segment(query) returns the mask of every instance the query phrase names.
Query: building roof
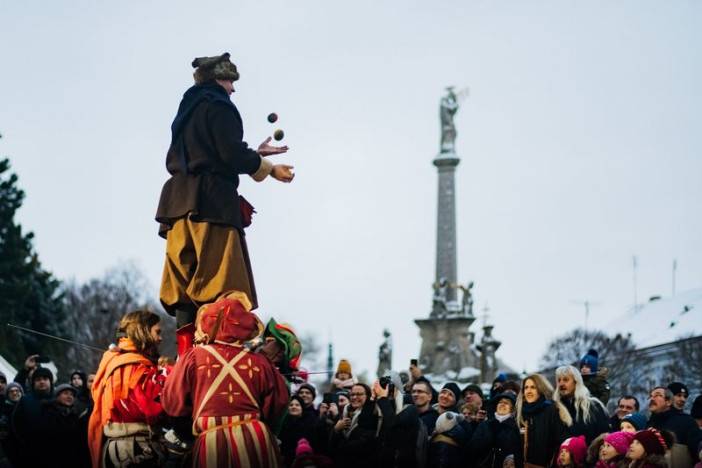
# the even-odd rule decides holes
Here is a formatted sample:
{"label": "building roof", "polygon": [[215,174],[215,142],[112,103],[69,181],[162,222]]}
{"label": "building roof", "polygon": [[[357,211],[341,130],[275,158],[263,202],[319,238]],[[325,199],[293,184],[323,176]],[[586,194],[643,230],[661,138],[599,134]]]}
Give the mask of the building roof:
{"label": "building roof", "polygon": [[630,333],[632,339],[638,348],[646,348],[676,341],[680,338],[702,335],[702,288],[679,293],[670,297],[653,298],[648,302],[640,305],[610,323],[605,330],[626,334]]}

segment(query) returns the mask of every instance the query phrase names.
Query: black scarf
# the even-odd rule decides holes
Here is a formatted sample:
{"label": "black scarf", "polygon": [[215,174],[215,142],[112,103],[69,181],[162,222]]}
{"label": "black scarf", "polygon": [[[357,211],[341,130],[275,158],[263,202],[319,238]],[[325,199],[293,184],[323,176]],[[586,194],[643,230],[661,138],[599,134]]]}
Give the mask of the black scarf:
{"label": "black scarf", "polygon": [[544,396],[540,396],[538,400],[532,403],[529,403],[525,401],[522,407],[522,416],[527,417],[535,414],[539,412],[548,406],[552,405],[552,400],[546,400]]}
{"label": "black scarf", "polygon": [[196,107],[203,101],[214,102],[221,102],[235,109],[234,105],[230,99],[225,89],[214,81],[209,81],[204,83],[194,85],[185,92],[179,105],[177,113],[171,126],[172,136],[171,146],[176,150],[179,156],[185,173],[188,173],[187,164],[187,154],[185,149],[182,131]]}

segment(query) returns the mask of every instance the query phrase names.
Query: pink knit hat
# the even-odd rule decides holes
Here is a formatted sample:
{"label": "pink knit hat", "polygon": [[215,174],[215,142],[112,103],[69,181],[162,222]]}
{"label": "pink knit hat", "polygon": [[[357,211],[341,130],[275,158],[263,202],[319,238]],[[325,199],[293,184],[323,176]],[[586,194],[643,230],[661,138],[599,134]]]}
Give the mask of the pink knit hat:
{"label": "pink knit hat", "polygon": [[560,449],[565,449],[571,454],[573,465],[582,465],[585,459],[587,451],[587,446],[586,442],[585,437],[581,435],[582,436],[572,437],[567,439],[561,444]]}
{"label": "pink knit hat", "polygon": [[630,445],[634,438],[634,434],[626,432],[613,432],[604,437],[604,441],[611,445],[615,449],[617,453],[621,455],[625,455]]}
{"label": "pink knit hat", "polygon": [[296,457],[299,457],[305,455],[312,455],[314,452],[307,439],[303,438],[301,438],[298,442],[296,449]]}

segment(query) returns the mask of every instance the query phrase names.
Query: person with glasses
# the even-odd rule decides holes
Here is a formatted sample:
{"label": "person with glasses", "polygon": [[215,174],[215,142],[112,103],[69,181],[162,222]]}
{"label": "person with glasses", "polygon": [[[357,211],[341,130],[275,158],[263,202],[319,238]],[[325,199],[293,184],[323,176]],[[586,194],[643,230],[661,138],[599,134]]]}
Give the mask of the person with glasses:
{"label": "person with glasses", "polygon": [[675,434],[677,442],[672,449],[675,453],[679,453],[679,444],[686,445],[690,456],[693,460],[693,464],[699,461],[698,452],[698,446],[702,439],[702,432],[690,415],[680,412],[673,407],[673,400],[674,396],[671,390],[665,387],[660,386],[652,389],[649,395],[649,410],[651,413],[647,426],[663,431],[668,431]]}
{"label": "person with glasses", "polygon": [[437,410],[431,405],[432,397],[432,387],[428,380],[421,378],[412,386],[411,394],[413,403],[417,410],[420,419],[426,427],[428,435],[429,434],[433,433],[439,414]]}
{"label": "person with glasses", "polygon": [[375,403],[371,398],[371,389],[366,384],[358,383],[352,386],[349,393],[350,402],[344,409],[341,417],[334,427],[331,438],[330,449],[335,462],[335,466],[342,468],[347,467],[371,467],[376,465],[379,445],[378,440],[381,420]]}

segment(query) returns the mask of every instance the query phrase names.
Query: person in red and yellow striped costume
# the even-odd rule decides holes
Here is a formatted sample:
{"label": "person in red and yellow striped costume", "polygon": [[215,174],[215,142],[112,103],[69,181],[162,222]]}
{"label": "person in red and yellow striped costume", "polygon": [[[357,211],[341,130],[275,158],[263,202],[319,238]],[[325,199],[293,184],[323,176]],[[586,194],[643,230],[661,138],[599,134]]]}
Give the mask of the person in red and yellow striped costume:
{"label": "person in red and yellow striped costume", "polygon": [[251,304],[244,292],[231,292],[223,295],[214,303],[200,307],[196,320],[196,340],[202,344],[191,349],[179,359],[168,378],[161,397],[163,407],[167,414],[176,417],[193,416],[193,432],[197,437],[192,451],[193,467],[279,467],[280,457],[275,437],[269,427],[284,414],[289,396],[285,381],[279,372],[265,355],[251,351],[243,344],[263,334],[263,324],[251,310]]}

